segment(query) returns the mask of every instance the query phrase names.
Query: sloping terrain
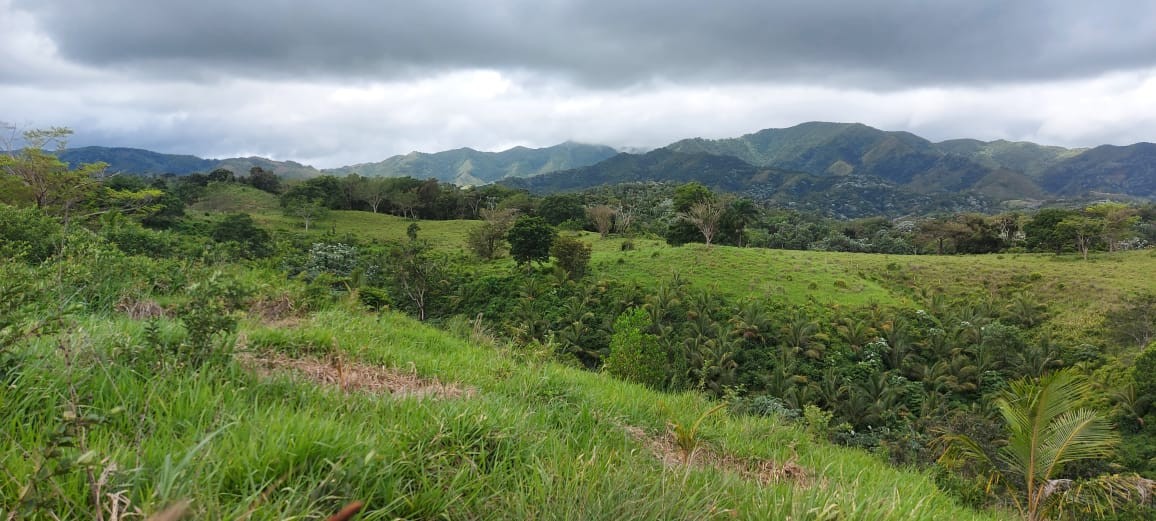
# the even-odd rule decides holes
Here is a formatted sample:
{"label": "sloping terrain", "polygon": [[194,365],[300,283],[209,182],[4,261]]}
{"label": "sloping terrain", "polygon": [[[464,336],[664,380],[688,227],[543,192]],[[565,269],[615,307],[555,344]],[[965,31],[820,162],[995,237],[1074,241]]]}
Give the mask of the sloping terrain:
{"label": "sloping terrain", "polygon": [[1127,146],[1102,145],[1053,165],[1041,174],[1041,185],[1050,192],[1071,196],[1090,194],[1109,194],[1148,198],[1156,196],[1156,143],[1140,143]]}
{"label": "sloping terrain", "polygon": [[511,177],[526,177],[593,164],[617,154],[611,147],[568,142],[550,147],[536,149],[517,147],[500,152],[485,152],[464,148],[435,153],[414,152],[406,155],[393,156],[380,162],[359,164],[323,171],[329,174],[342,176],[351,173],[367,176],[400,177],[407,176],[422,179],[433,178],[463,186],[481,185]]}

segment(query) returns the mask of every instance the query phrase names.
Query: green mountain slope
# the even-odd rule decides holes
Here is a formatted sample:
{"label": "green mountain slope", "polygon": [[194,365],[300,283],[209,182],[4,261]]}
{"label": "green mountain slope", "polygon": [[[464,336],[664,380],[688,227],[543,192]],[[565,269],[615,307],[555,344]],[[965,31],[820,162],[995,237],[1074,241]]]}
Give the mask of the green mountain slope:
{"label": "green mountain slope", "polygon": [[167,173],[182,174],[211,171],[218,161],[189,155],[165,154],[142,149],[131,148],[90,146],[65,150],[59,155],[60,159],[74,166],[85,163],[103,162],[109,164],[109,171],[116,173],[151,174]]}
{"label": "green mountain slope", "polygon": [[696,181],[718,191],[739,193],[757,200],[842,218],[864,217],[876,215],[897,216],[945,211],[988,211],[992,206],[987,198],[973,194],[944,193],[930,194],[916,192],[879,177],[863,175],[819,175],[754,166],[736,157],[698,152],[686,153],[664,148],[638,155],[624,153],[592,166],[523,179],[507,179],[503,184],[540,193],[585,189],[596,186],[630,182],[664,182],[681,183]]}
{"label": "green mountain slope", "polygon": [[320,176],[321,172],[311,166],[305,165],[292,161],[277,161],[261,157],[230,158],[218,161],[213,168],[225,168],[239,175],[248,175],[251,168],[258,167],[282,177],[292,179],[303,179]]}
{"label": "green mountain slope", "polygon": [[365,176],[399,177],[408,176],[420,179],[433,178],[463,186],[469,186],[485,184],[509,177],[527,177],[555,171],[576,168],[593,164],[613,156],[616,152],[610,147],[567,142],[555,146],[536,149],[517,147],[500,152],[483,152],[468,148],[464,148],[435,153],[414,152],[406,155],[393,156],[381,162],[360,164],[324,170],[326,174],[341,175],[355,173]]}
{"label": "green mountain slope", "polygon": [[1127,146],[1102,145],[1053,165],[1041,174],[1041,185],[1051,192],[1069,196],[1077,196],[1089,194],[1113,194],[1147,198],[1156,197],[1156,143],[1139,143]]}
{"label": "green mountain slope", "polygon": [[[907,132],[887,132],[857,123],[810,122],[783,129],[767,129],[737,138],[716,140],[692,139],[672,143],[668,148],[682,152],[699,152],[734,156],[755,165],[826,176],[856,175],[877,177],[918,193],[925,193],[973,191],[994,199],[1038,197],[1041,193],[1032,180],[998,162],[982,163],[963,153],[956,153],[950,150],[968,151],[960,144],[949,145],[946,150],[927,140]],[[1016,191],[1008,197],[1013,187]]]}
{"label": "green mountain slope", "polygon": [[219,168],[228,169],[238,175],[247,175],[251,167],[260,167],[284,177],[297,179],[319,176],[321,172],[310,166],[291,161],[277,161],[261,157],[232,158],[224,159],[206,159],[190,155],[168,154],[133,148],[91,146],[65,150],[58,156],[64,161],[73,165],[95,162],[103,162],[109,164],[108,171],[114,173],[141,174],[175,174],[206,173]]}
{"label": "green mountain slope", "polygon": [[1046,170],[1055,164],[1084,152],[1087,149],[1068,149],[1063,147],[1039,145],[1031,142],[1016,142],[1001,140],[986,142],[973,139],[957,139],[935,143],[934,146],[945,153],[960,155],[990,168],[1002,168],[1021,173],[1036,179]]}

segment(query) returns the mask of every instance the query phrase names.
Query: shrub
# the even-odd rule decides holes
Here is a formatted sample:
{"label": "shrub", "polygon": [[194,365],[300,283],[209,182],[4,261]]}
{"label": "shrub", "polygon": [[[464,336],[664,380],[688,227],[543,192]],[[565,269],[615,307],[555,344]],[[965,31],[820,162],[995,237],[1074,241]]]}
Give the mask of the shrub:
{"label": "shrub", "polygon": [[323,273],[341,277],[347,277],[352,274],[358,264],[358,251],[355,247],[340,243],[331,244],[321,243],[314,243],[311,248],[304,269],[310,278],[314,278]]}
{"label": "shrub", "polygon": [[227,278],[216,272],[204,280],[193,284],[186,288],[187,301],[176,307],[176,315],[183,324],[187,333],[185,341],[178,346],[177,354],[182,362],[194,368],[211,361],[215,361],[228,356],[231,348],[230,336],[235,332],[237,324],[236,311],[241,307],[247,291],[238,281]]}
{"label": "shrub", "polygon": [[0,203],[0,257],[9,259],[22,258],[27,262],[37,264],[54,255],[57,251],[61,230],[59,222],[35,208],[17,208]]}
{"label": "shrub", "polygon": [[260,258],[269,256],[272,252],[272,239],[266,231],[257,226],[250,215],[243,213],[236,213],[229,215],[214,225],[210,235],[214,241],[224,243],[235,243],[240,245],[239,252],[246,258]]}
{"label": "shrub", "polygon": [[565,270],[571,279],[577,280],[585,275],[591,256],[591,246],[577,239],[570,237],[559,236],[555,240],[550,252],[557,261],[558,266]]}
{"label": "shrub", "polygon": [[661,388],[666,380],[665,358],[658,341],[658,337],[644,332],[651,324],[649,316],[644,309],[636,307],[623,312],[614,322],[614,333],[611,339],[609,356],[605,359],[604,370],[615,377],[656,388]]}

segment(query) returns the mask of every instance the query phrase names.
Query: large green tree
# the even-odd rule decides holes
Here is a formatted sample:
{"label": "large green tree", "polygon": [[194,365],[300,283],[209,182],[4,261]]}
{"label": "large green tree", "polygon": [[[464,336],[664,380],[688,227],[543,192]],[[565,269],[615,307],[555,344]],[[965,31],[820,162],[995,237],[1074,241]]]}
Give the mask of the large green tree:
{"label": "large green tree", "polygon": [[507,234],[511,255],[519,265],[528,265],[532,262],[545,262],[549,260],[551,247],[557,234],[556,230],[546,222],[543,218],[534,216],[523,216],[517,219]]}

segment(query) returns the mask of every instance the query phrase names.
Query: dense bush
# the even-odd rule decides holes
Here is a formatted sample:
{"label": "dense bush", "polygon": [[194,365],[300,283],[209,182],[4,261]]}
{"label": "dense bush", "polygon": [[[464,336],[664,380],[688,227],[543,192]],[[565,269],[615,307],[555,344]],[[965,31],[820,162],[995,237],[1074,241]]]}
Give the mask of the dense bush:
{"label": "dense bush", "polygon": [[30,263],[40,263],[52,256],[58,251],[61,237],[61,225],[53,218],[35,208],[18,208],[0,203],[0,257],[7,259],[22,259]]}
{"label": "dense bush", "polygon": [[571,237],[557,236],[551,249],[552,256],[556,259],[557,265],[568,273],[571,279],[579,279],[585,276],[591,255],[592,246],[582,241]]}

